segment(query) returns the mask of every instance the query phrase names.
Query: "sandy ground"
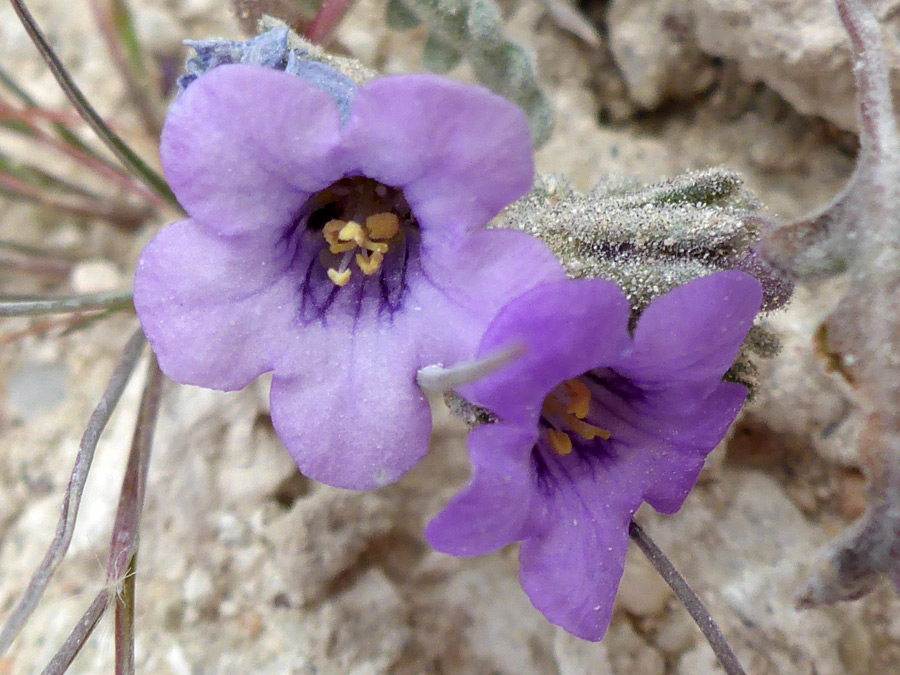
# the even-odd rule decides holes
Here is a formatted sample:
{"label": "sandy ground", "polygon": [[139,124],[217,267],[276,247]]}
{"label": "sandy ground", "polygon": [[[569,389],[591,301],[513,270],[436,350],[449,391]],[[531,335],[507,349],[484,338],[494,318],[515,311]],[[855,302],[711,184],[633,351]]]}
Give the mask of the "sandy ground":
{"label": "sandy ground", "polygon": [[[383,673],[692,674],[716,672],[712,655],[688,617],[637,551],[631,551],[612,627],[603,643],[584,643],[549,625],[517,586],[515,547],[482,558],[459,560],[434,553],[423,542],[422,527],[468,478],[463,429],[438,405],[432,453],[397,486],[359,495],[312,484],[297,473],[272,430],[267,408],[267,381],[228,395],[167,383],[150,476],[138,568],[137,670],[147,673]],[[810,341],[833,293],[828,286],[800,290],[789,309],[770,318],[786,343],[781,355],[763,366],[763,387],[724,444],[712,455],[697,487],[680,514],[665,518],[643,509],[639,518],[704,597],[751,673],[888,673],[900,662],[900,602],[887,587],[854,604],[800,614],[790,601],[815,549],[862,513],[864,480],[857,464],[854,406],[812,356]],[[852,170],[854,140],[840,105],[816,109],[817,102],[846,99],[845,81],[816,63],[846,65],[846,46],[832,45],[831,60],[813,50],[779,61],[740,51],[737,38],[717,52],[715,16],[749,17],[746,3],[722,3],[720,16],[700,2],[634,2],[651,20],[663,8],[677,18],[702,16],[696,35],[679,33],[678,49],[644,54],[634,46],[663,44],[656,37],[628,42],[629,12],[600,3],[590,13],[603,22],[604,46],[592,49],[562,30],[534,0],[507,3],[509,33],[535,50],[544,82],[558,112],[555,136],[537,155],[540,171],[563,173],[585,190],[610,173],[629,173],[651,181],[690,168],[724,164],[740,172],[775,217],[792,218],[831,198]],[[13,605],[51,538],[81,430],[135,321],[120,317],[66,335],[61,326],[16,319],[0,323],[0,616]],[[130,385],[99,448],[71,551],[26,630],[0,664],[0,673],[39,673],[101,586],[108,538],[141,385],[139,376]],[[0,269],[0,288],[7,293],[58,293],[127,287],[140,249],[164,221],[163,217],[130,234],[20,203],[1,201],[0,239],[59,249],[81,261],[61,284]],[[83,0],[40,0],[32,6],[90,99],[150,158],[156,149],[142,134]],[[206,0],[135,2],[141,37],[163,63],[183,59],[182,39],[240,35],[224,3]],[[341,48],[387,73],[420,70],[424,32],[388,33],[382,26],[380,1],[357,5],[338,32]],[[0,6],[0,59],[43,103],[60,108],[64,100],[8,8]],[[112,672],[112,626],[103,622],[71,670],[80,673]],[[827,12],[802,16],[805,36],[832,35],[835,20]],[[817,78],[820,98],[796,94],[804,78]],[[771,24],[750,25],[760,41]],[[882,18],[890,19],[892,3],[881,2]],[[465,66],[452,76],[472,79]],[[22,150],[5,136],[3,148]]]}

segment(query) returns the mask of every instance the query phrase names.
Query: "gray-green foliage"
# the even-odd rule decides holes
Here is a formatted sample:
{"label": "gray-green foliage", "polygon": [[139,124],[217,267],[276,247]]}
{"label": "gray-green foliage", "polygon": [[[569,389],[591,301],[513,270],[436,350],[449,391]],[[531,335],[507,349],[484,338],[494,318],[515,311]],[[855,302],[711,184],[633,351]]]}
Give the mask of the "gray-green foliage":
{"label": "gray-green foliage", "polygon": [[530,194],[503,212],[498,226],[526,231],[546,242],[560,258],[573,278],[607,278],[621,286],[636,310],[642,309],[654,298],[692,279],[733,267],[735,262],[759,236],[755,199],[742,188],[740,178],[725,169],[712,169],[689,173],[662,184],[642,186],[635,181],[621,178],[606,180],[587,195],[579,194],[564,179],[554,176],[540,177]]}
{"label": "gray-green foliage", "polygon": [[501,12],[491,0],[389,0],[386,12],[387,25],[396,30],[407,30],[422,23],[429,31],[422,61],[427,68],[436,72],[445,72],[455,67],[463,56],[467,59],[479,81],[496,93],[511,100],[521,107],[529,117],[534,145],[539,146],[548,139],[552,129],[552,110],[547,98],[537,83],[534,56],[523,47],[503,37]]}
{"label": "gray-green foliage", "polygon": [[[742,186],[741,178],[724,168],[686,173],[667,182],[647,186],[628,178],[611,178],[598,185],[588,194],[579,194],[566,180],[556,176],[540,176],[530,194],[503,212],[493,226],[524,231],[542,239],[560,258],[572,278],[604,278],[615,282],[624,290],[637,316],[653,299],[689,281],[726,269],[742,268],[752,245],[758,239],[763,221],[757,214],[759,204]],[[766,356],[777,350],[777,339],[760,324],[752,330],[743,353],[728,376],[749,386],[754,383],[755,368],[749,358],[750,352]],[[763,279],[763,287],[772,288],[771,279]]]}

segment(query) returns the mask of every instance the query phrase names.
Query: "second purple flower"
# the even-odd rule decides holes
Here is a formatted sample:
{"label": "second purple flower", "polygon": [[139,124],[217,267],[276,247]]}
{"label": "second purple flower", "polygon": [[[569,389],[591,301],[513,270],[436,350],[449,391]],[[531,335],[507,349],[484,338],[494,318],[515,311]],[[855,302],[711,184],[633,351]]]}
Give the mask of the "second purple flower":
{"label": "second purple flower", "polygon": [[551,621],[583,639],[600,640],[608,627],[628,545],[628,523],[643,501],[665,514],[677,511],[693,486],[707,456],[723,438],[747,396],[744,386],[722,381],[756,316],[763,295],[759,282],[745,274],[728,270],[690,282],[651,302],[629,334],[630,306],[622,291],[609,281],[555,281],[530,290],[504,308],[486,331],[479,350],[481,356],[519,345],[523,357],[460,392],[470,401],[491,410],[501,421],[474,430],[468,442],[474,471],[470,485],[428,526],[427,539],[437,550],[463,556],[483,554],[520,541],[520,580],[532,603]]}

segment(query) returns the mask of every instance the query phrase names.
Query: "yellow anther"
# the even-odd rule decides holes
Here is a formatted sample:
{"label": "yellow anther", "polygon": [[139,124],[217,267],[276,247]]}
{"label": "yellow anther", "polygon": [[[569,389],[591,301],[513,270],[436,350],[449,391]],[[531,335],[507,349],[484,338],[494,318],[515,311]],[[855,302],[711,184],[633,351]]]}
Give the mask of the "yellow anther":
{"label": "yellow anther", "polygon": [[347,223],[342,220],[333,219],[326,223],[323,229],[323,234],[326,241],[331,245],[335,245],[339,243],[338,234],[344,227]]}
{"label": "yellow anther", "polygon": [[590,409],[591,396],[590,391],[584,383],[576,379],[569,379],[564,384],[569,396],[569,402],[566,411],[582,421],[589,413]]}
{"label": "yellow anther", "polygon": [[355,241],[357,245],[362,245],[366,240],[366,236],[365,232],[360,224],[354,221],[348,221],[341,229],[338,233],[338,239],[343,242]]}
{"label": "yellow anther", "polygon": [[357,264],[360,270],[367,276],[369,276],[377,272],[381,267],[383,256],[380,252],[376,251],[372,253],[372,255],[367,257],[362,254],[357,254],[355,258]]}
{"label": "yellow anther", "polygon": [[336,255],[342,253],[356,249],[357,247],[356,243],[352,242],[340,242],[330,245],[329,250],[331,253]]}
{"label": "yellow anther", "polygon": [[561,415],[565,414],[565,410],[556,395],[552,393],[546,397],[543,403],[542,410],[542,414],[546,416],[555,415]]}
{"label": "yellow anther", "polygon": [[555,429],[548,429],[548,433],[549,439],[553,448],[559,455],[564,456],[570,454],[573,448],[572,440],[567,433],[559,431]]}
{"label": "yellow anther", "polygon": [[387,212],[375,214],[366,218],[365,226],[370,238],[378,240],[387,240],[396,235],[399,231],[399,219],[395,214]]}
{"label": "yellow anther", "polygon": [[599,437],[604,440],[608,440],[612,434],[609,431],[596,426],[571,416],[567,416],[566,422],[571,429],[587,440],[592,440]]}
{"label": "yellow anther", "polygon": [[377,252],[382,254],[387,253],[389,248],[388,244],[384,243],[378,243],[366,240],[360,244],[361,247],[370,251]]}
{"label": "yellow anther", "polygon": [[349,281],[351,276],[351,272],[348,268],[342,272],[340,272],[330,267],[327,271],[328,276],[335,285],[339,287],[344,287]]}

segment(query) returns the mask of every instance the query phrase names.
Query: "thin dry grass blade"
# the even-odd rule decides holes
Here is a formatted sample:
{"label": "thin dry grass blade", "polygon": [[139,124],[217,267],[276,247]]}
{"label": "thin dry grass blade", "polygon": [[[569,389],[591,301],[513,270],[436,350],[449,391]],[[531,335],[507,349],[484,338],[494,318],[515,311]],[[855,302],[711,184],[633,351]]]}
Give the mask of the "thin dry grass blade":
{"label": "thin dry grass blade", "polygon": [[150,167],[108,126],[90,104],[79,89],[43,34],[38,25],[22,0],[10,0],[16,13],[29,36],[66,95],[87,123],[125,166],[134,171],[145,184],[174,207],[180,209],[177,200],[162,177]]}
{"label": "thin dry grass blade", "polygon": [[56,314],[127,307],[132,304],[132,291],[117,291],[112,292],[62,297],[49,299],[27,300],[0,300],[0,317],[36,316],[50,314]]}
{"label": "thin dry grass blade", "polygon": [[42,187],[37,187],[9,174],[0,171],[0,193],[12,198],[38,204],[82,218],[92,219],[97,218],[128,230],[134,229],[150,217],[151,211],[146,207],[132,205],[74,195],[61,194]]}
{"label": "thin dry grass blade", "polygon": [[130,97],[136,108],[145,129],[151,138],[158,139],[162,130],[163,118],[161,102],[155,92],[140,43],[135,32],[130,10],[125,0],[91,0],[91,7],[113,62],[119,71]]}

